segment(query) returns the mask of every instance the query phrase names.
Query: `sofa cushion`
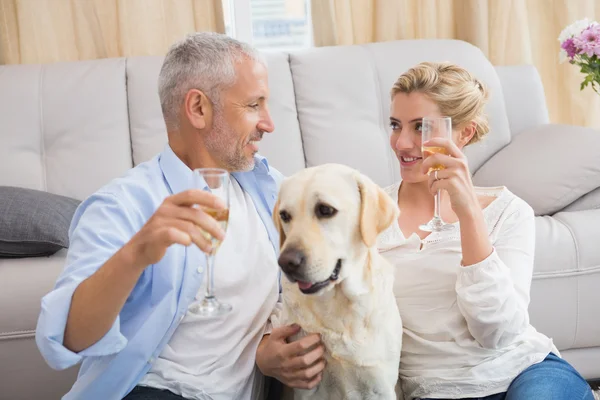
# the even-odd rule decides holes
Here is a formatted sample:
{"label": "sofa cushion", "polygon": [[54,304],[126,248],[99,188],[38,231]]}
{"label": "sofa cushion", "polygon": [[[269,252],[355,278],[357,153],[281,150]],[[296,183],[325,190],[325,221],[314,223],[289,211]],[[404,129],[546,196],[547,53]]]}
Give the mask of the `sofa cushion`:
{"label": "sofa cushion", "polygon": [[120,176],[132,166],[131,144],[129,126],[124,58],[107,58],[105,59],[54,63],[41,65],[0,65],[0,185],[23,187],[46,191],[82,200],[93,193],[113,178]]}
{"label": "sofa cushion", "polygon": [[10,304],[10,307],[3,307],[0,316],[0,341],[18,338],[30,337],[34,335],[41,307],[41,298],[52,290],[66,263],[67,249],[63,249],[48,257],[0,258],[0,305]]}
{"label": "sofa cushion", "polygon": [[79,200],[42,191],[31,189],[7,186],[0,186],[0,258],[15,258],[41,256],[49,256],[61,249],[68,247],[68,231],[73,214],[79,204]]}

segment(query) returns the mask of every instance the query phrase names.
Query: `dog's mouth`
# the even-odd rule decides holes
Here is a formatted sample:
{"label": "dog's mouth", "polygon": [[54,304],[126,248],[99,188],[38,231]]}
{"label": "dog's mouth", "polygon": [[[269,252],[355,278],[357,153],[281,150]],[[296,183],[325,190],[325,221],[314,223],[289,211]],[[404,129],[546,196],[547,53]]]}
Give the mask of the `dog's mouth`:
{"label": "dog's mouth", "polygon": [[331,282],[335,281],[339,278],[339,274],[342,266],[342,260],[339,258],[332,273],[329,278],[323,281],[314,283],[310,282],[307,282],[295,279],[293,280],[297,281],[300,291],[305,294],[313,294],[328,286]]}

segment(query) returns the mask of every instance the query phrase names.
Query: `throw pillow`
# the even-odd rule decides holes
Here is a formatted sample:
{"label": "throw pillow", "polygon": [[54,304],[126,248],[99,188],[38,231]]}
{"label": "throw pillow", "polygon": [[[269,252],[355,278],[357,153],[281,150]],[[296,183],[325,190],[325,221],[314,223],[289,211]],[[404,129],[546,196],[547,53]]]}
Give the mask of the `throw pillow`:
{"label": "throw pillow", "polygon": [[18,258],[44,256],[52,255],[62,248],[67,248],[69,243],[68,232],[72,217],[80,201],[75,199],[38,190],[6,186],[0,186],[0,258]]}
{"label": "throw pillow", "polygon": [[526,130],[514,138],[512,142],[488,160],[475,174],[473,178],[474,184],[480,186],[505,186],[528,203],[534,210],[536,215],[552,215],[600,186],[600,131],[592,128],[555,124],[545,124]]}

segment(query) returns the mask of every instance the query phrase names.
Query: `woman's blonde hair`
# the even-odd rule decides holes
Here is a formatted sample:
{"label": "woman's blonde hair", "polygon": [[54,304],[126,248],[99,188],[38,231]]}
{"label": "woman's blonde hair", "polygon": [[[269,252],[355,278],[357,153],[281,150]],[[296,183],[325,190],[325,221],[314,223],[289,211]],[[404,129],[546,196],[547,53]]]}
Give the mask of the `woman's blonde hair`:
{"label": "woman's blonde hair", "polygon": [[489,131],[489,123],[484,112],[484,108],[489,96],[488,90],[486,86],[465,69],[457,65],[447,62],[436,63],[432,62],[423,62],[410,69],[401,75],[394,84],[391,93],[392,98],[399,93],[409,94],[413,92],[421,92],[437,105],[442,115],[451,117],[453,129],[462,129],[473,121],[476,125],[476,130],[474,135],[467,145],[477,142]]}

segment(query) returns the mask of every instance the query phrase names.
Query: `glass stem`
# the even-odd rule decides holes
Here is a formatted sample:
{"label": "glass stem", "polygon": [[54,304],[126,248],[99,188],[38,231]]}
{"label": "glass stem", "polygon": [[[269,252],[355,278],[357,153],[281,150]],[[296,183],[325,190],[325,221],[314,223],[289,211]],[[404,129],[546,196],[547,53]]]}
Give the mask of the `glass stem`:
{"label": "glass stem", "polygon": [[441,220],[440,213],[441,196],[441,192],[439,189],[436,193],[434,200],[434,219],[439,220]]}
{"label": "glass stem", "polygon": [[205,298],[210,299],[214,298],[213,287],[213,272],[215,251],[214,248],[211,252],[206,254],[206,270],[205,283],[206,281]]}

